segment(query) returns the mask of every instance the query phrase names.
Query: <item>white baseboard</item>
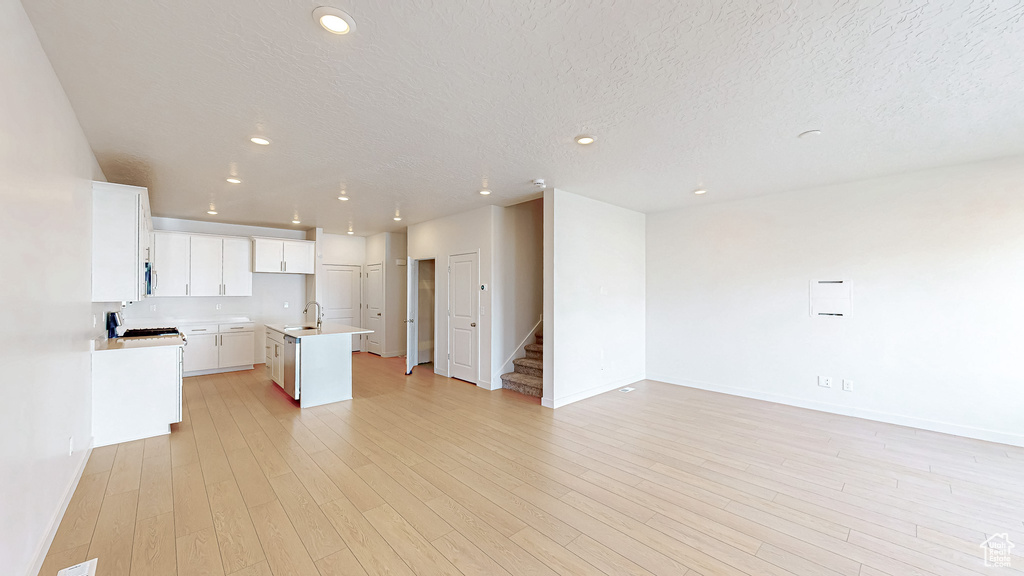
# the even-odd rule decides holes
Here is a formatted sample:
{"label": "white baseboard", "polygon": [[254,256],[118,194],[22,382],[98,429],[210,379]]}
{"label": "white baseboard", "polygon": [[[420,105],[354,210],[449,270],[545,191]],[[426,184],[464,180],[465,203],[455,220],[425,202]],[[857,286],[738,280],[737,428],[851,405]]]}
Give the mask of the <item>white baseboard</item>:
{"label": "white baseboard", "polygon": [[36,550],[32,566],[27,574],[31,576],[38,574],[41,568],[61,522],[68,507],[93,450],[91,446],[83,452],[83,456],[77,465],[75,474],[66,488],[60,505],[52,518],[47,533]]}
{"label": "white baseboard", "polygon": [[614,382],[604,384],[573,394],[556,399],[542,398],[542,406],[556,409],[569,404],[576,402],[634,383],[644,380],[644,375],[620,379]]}
{"label": "white baseboard", "polygon": [[904,415],[895,414],[822,402],[742,388],[738,388],[711,383],[661,376],[654,374],[649,374],[647,379],[659,382],[765,401],[834,414],[859,418],[970,438],[1011,445],[1024,447],[1024,436],[986,429]]}
{"label": "white baseboard", "polygon": [[227,368],[220,368],[205,370],[199,370],[188,372],[183,372],[182,377],[190,377],[223,373],[227,373],[231,372],[253,370],[257,364],[245,365]]}

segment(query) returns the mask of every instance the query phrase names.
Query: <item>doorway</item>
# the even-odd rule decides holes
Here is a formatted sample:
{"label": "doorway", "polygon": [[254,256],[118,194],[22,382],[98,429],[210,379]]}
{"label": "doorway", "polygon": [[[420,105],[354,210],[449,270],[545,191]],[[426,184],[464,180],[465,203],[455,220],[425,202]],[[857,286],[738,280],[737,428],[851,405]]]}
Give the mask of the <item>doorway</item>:
{"label": "doorway", "polygon": [[366,289],[365,293],[366,299],[364,327],[374,332],[367,336],[367,351],[378,355],[382,354],[383,335],[382,330],[384,325],[383,312],[383,306],[384,296],[383,292],[382,263],[367,265]]}
{"label": "doorway", "polygon": [[416,365],[434,363],[435,348],[434,343],[435,328],[434,313],[436,300],[435,295],[435,259],[419,260],[407,257],[407,309],[408,317],[405,321],[407,329],[406,356],[406,375],[411,374]]}
{"label": "doorway", "polygon": [[478,356],[479,344],[478,331],[479,293],[478,255],[473,253],[450,256],[448,277],[449,297],[449,322],[448,335],[450,376],[476,384],[478,379]]}
{"label": "doorway", "polygon": [[[324,265],[325,275],[325,289],[323,315],[324,320],[330,320],[337,323],[352,326],[360,326],[362,322],[360,317],[361,303],[361,267],[354,265]],[[353,341],[353,351],[361,348],[358,341]]]}

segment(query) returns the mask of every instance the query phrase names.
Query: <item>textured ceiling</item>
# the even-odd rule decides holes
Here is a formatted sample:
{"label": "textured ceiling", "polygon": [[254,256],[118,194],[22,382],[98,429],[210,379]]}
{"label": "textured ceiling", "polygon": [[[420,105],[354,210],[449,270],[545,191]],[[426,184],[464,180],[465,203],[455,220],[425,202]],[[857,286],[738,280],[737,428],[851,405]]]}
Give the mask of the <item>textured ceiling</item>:
{"label": "textured ceiling", "polygon": [[[156,215],[286,227],[297,212],[303,224],[341,233],[352,223],[357,234],[378,232],[491,203],[507,205],[536,194],[529,181],[540,176],[564,189],[645,212],[1024,152],[1024,106],[1021,59],[1024,48],[1024,4],[1019,0],[723,1],[340,0],[331,4],[352,14],[358,29],[345,37],[327,34],[310,17],[318,3],[289,0],[22,0],[109,180],[149,186]],[[595,135],[598,143],[583,148],[572,141],[581,132]],[[258,147],[247,140],[258,133],[274,140],[270,147]],[[824,130],[821,137],[798,139],[795,135],[812,127]],[[485,198],[476,193],[484,183],[495,193]],[[244,181],[238,186],[224,182],[233,173]],[[352,201],[335,200],[342,185]],[[710,190],[704,197],[691,194],[700,185]],[[212,200],[220,215],[205,215]],[[391,220],[399,208],[405,221]]]}

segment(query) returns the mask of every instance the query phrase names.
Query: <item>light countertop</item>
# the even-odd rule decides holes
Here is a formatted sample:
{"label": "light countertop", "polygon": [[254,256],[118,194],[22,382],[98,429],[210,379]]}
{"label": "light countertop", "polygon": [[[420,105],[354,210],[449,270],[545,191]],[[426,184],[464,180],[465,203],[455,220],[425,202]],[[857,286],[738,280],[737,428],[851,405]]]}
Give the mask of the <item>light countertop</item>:
{"label": "light countertop", "polygon": [[323,335],[342,334],[366,334],[373,333],[372,330],[325,321],[319,331],[315,328],[304,328],[300,329],[296,327],[314,326],[315,323],[290,325],[278,324],[270,324],[266,325],[266,329],[299,339],[306,337]]}
{"label": "light countertop", "polygon": [[175,335],[140,338],[128,338],[100,339],[94,340],[94,351],[105,351],[155,347],[170,346],[182,346],[186,343],[181,336]]}

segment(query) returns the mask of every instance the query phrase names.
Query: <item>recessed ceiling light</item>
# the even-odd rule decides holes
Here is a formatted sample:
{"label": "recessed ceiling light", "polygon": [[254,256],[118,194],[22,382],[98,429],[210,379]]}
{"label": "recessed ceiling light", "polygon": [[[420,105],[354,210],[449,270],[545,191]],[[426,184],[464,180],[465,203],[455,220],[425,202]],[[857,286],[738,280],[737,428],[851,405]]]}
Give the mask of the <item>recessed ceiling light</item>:
{"label": "recessed ceiling light", "polygon": [[294,224],[299,224],[302,222],[298,219],[293,219],[292,222]]}
{"label": "recessed ceiling light", "polygon": [[211,210],[207,211],[207,214],[212,215],[217,215],[218,213],[218,212],[214,210]]}
{"label": "recessed ceiling light", "polygon": [[229,183],[236,184],[240,184],[242,180],[232,177],[225,180]]}
{"label": "recessed ceiling light", "polygon": [[702,195],[707,193],[707,190],[702,188],[700,188],[696,190],[695,189],[694,194],[698,195]]}
{"label": "recessed ceiling light", "polygon": [[322,6],[317,8],[313,11],[314,20],[318,22],[325,30],[334,34],[341,35],[347,34],[355,29],[355,25],[354,21],[350,15],[338,9],[331,7]]}
{"label": "recessed ceiling light", "polygon": [[587,145],[591,144],[595,141],[594,137],[587,135],[578,135],[575,140],[577,144],[583,145]]}
{"label": "recessed ceiling light", "polygon": [[353,235],[355,233],[351,230],[350,230],[346,233],[349,235]]}
{"label": "recessed ceiling light", "polygon": [[338,197],[338,200],[343,201],[348,201],[349,199],[350,198],[343,194]]}
{"label": "recessed ceiling light", "polygon": [[403,219],[399,216],[395,216],[393,219],[395,220],[393,221],[400,221]]}
{"label": "recessed ceiling light", "polygon": [[250,139],[251,142],[259,145],[266,146],[272,142],[268,139],[263,137],[255,136]]}
{"label": "recessed ceiling light", "polygon": [[803,132],[798,135],[798,138],[803,138],[820,136],[823,132],[819,129],[808,130]]}
{"label": "recessed ceiling light", "polygon": [[482,195],[490,195],[491,193],[492,192],[488,189],[482,189],[478,192]]}

